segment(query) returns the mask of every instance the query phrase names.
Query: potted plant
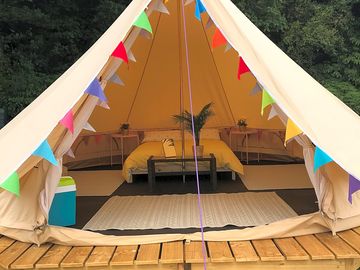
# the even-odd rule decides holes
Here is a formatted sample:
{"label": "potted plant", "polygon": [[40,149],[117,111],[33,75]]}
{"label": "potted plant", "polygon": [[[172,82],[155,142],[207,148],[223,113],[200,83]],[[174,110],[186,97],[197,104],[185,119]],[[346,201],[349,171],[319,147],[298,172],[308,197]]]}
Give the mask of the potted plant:
{"label": "potted plant", "polygon": [[246,128],[248,124],[247,125],[247,120],[245,119],[239,119],[237,125],[238,125],[240,130],[242,131],[246,130]]}
{"label": "potted plant", "polygon": [[124,135],[128,135],[129,131],[129,126],[131,126],[127,123],[123,123],[120,128],[121,133]]}
{"label": "potted plant", "polygon": [[195,151],[193,148],[194,153],[196,150],[196,155],[200,157],[203,156],[203,149],[204,149],[202,145],[200,145],[200,132],[210,116],[214,115],[214,111],[213,113],[212,108],[213,103],[212,102],[205,105],[198,114],[193,116],[190,112],[186,111],[179,115],[173,115],[173,117],[177,123],[183,123],[186,130],[192,134],[192,119],[194,123],[194,131],[195,137],[196,147]]}

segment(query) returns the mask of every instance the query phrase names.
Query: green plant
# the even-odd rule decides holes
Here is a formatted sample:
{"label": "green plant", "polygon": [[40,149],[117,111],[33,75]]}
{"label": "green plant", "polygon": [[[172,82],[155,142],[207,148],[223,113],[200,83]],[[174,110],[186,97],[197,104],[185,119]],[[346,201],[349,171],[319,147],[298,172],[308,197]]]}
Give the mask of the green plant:
{"label": "green plant", "polygon": [[241,127],[247,127],[248,123],[247,125],[247,120],[245,119],[239,119],[237,123],[238,126]]}
{"label": "green plant", "polygon": [[212,102],[205,105],[198,114],[193,116],[191,113],[185,110],[182,114],[178,115],[173,115],[173,117],[177,123],[183,123],[186,130],[192,134],[192,119],[194,123],[194,130],[196,145],[199,146],[200,140],[200,132],[202,128],[205,124],[210,116],[214,115],[214,111],[213,113],[212,108],[213,103]]}
{"label": "green plant", "polygon": [[128,130],[130,125],[127,123],[123,123],[121,126],[121,130]]}

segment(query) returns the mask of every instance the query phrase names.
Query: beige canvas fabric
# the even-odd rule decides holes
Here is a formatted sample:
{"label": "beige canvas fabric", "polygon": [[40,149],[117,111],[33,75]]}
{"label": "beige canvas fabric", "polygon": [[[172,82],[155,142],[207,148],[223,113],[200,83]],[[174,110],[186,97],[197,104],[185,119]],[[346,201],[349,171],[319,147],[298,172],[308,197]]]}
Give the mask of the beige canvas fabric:
{"label": "beige canvas fabric", "polygon": [[[126,121],[130,122],[132,127],[137,129],[170,128],[176,126],[169,116],[180,111],[180,90],[182,85],[184,108],[189,109],[183,33],[179,0],[168,1],[170,15],[160,14],[150,7],[156,2],[149,0],[133,0],[129,6],[106,32],[85,54],[31,104],[4,128],[0,130],[0,146],[2,157],[0,165],[0,182],[5,180],[16,169],[21,177],[21,196],[17,198],[8,192],[0,192],[0,233],[25,241],[37,243],[51,241],[68,244],[119,244],[119,238],[122,244],[153,242],[187,239],[199,240],[199,234],[189,235],[168,235],[141,237],[112,237],[71,229],[47,226],[46,219],[61,172],[61,166],[53,167],[47,162],[30,154],[47,138],[60,164],[64,155],[89,117],[92,125],[99,131],[117,131],[120,124]],[[188,34],[192,85],[194,96],[194,106],[197,110],[207,102],[214,101],[215,116],[210,120],[208,126],[215,127],[232,127],[239,118],[247,118],[251,128],[285,128],[279,119],[267,120],[268,108],[264,117],[260,117],[261,94],[250,96],[250,92],[257,79],[275,100],[280,110],[303,130],[305,135],[297,137],[297,142],[304,147],[304,156],[309,174],[320,202],[321,212],[250,229],[227,232],[206,232],[206,240],[235,240],[287,236],[331,230],[336,231],[360,225],[360,201],[358,195],[354,195],[352,205],[347,202],[348,172],[360,179],[359,155],[360,151],[360,119],[355,113],[324,88],[279,49],[244,16],[230,0],[202,0],[209,14],[234,49],[226,53],[221,49],[212,50],[209,46],[214,28],[204,29],[208,14],[203,14],[203,24],[194,18],[194,2],[185,7]],[[102,77],[111,110],[106,110],[96,105],[96,100],[83,95],[84,91],[96,76]],[[151,40],[138,36],[139,31],[133,30],[132,26],[137,17],[150,4],[148,12],[154,33]],[[109,57],[119,42],[126,38],[125,44],[135,55],[137,62],[128,67]],[[312,171],[313,147],[313,142],[333,158],[338,165],[334,163],[326,165],[314,175]],[[76,114],[76,135],[72,137],[58,122],[72,107]],[[238,54],[243,57],[254,75],[244,74],[239,82],[236,78]],[[125,83],[125,88],[106,81],[115,69]],[[342,123],[341,129],[332,123]]]}

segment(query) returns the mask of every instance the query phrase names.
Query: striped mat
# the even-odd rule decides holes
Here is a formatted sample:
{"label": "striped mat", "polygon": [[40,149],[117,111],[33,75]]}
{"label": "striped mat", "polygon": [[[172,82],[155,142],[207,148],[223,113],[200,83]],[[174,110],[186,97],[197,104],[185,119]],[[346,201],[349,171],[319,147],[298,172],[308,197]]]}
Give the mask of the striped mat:
{"label": "striped mat", "polygon": [[[114,229],[120,230],[178,228],[200,228],[199,215],[196,194],[187,194],[183,195],[140,196],[117,196],[111,197],[91,219],[84,227],[85,230],[100,231]],[[211,194],[205,194],[201,195],[204,215],[204,227],[223,227],[227,225],[234,225],[240,227],[262,225],[288,218],[293,217],[297,215],[292,208],[285,203],[275,192],[245,192],[247,193]]]}

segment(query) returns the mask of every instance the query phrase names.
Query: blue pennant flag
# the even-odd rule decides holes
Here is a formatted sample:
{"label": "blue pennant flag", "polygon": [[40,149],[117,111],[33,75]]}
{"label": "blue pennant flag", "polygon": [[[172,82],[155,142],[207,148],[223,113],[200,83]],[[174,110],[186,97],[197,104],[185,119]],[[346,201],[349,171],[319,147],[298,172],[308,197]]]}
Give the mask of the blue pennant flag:
{"label": "blue pennant flag", "polygon": [[360,181],[353,176],[349,174],[349,187],[348,196],[348,200],[352,205],[352,194],[360,190]]}
{"label": "blue pennant flag", "polygon": [[201,17],[200,14],[204,12],[206,12],[206,10],[204,6],[201,1],[202,0],[196,0],[196,2],[195,17],[200,21],[201,21]]}
{"label": "blue pennant flag", "polygon": [[47,140],[45,140],[33,153],[33,155],[41,157],[47,160],[51,163],[56,166],[58,165],[58,163]]}
{"label": "blue pennant flag", "polygon": [[95,78],[84,92],[90,95],[98,97],[101,101],[107,102],[107,99],[99,82],[96,78]]}
{"label": "blue pennant flag", "polygon": [[318,147],[316,147],[314,157],[314,172],[315,172],[322,166],[334,160],[330,157],[323,151]]}

